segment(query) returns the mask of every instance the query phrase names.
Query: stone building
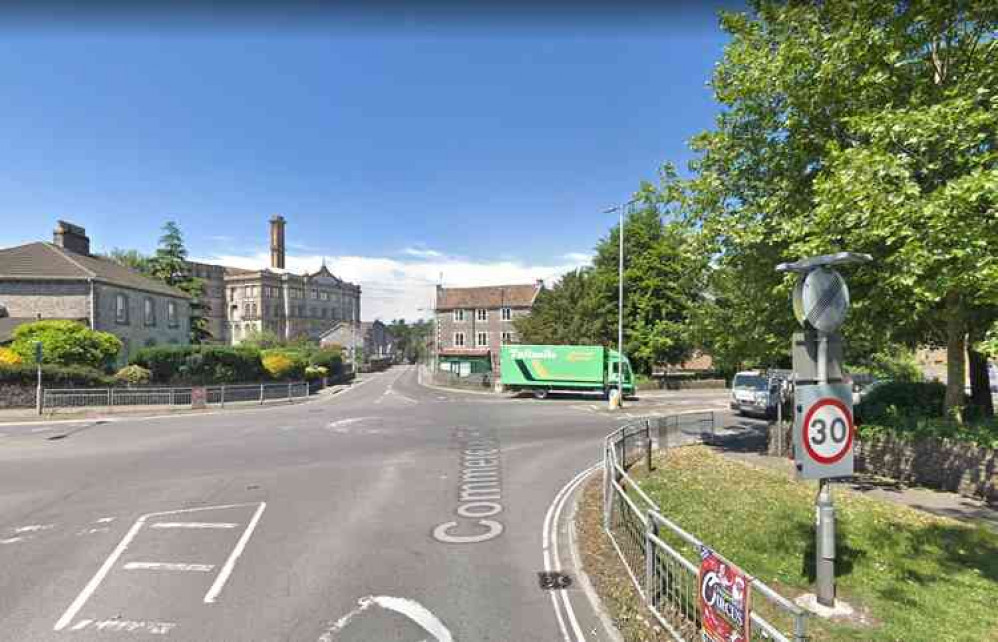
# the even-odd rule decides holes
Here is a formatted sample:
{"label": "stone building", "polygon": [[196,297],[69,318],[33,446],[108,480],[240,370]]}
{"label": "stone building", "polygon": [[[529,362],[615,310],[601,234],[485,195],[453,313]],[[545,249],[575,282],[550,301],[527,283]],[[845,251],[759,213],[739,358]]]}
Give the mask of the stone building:
{"label": "stone building", "polygon": [[464,376],[475,373],[498,372],[500,345],[519,342],[519,338],[513,322],[518,318],[529,314],[543,283],[539,281],[533,284],[459,288],[437,287],[435,309],[438,368]]}
{"label": "stone building", "polygon": [[190,319],[189,297],[180,291],[109,260],[90,254],[90,241],[82,227],[59,220],[51,243],[37,242],[0,250],[0,303],[7,315],[0,324],[0,342],[7,340],[18,325],[39,319],[67,319],[81,321],[91,328],[115,334],[123,342],[122,361],[142,347],[157,345],[185,345],[189,343]]}
{"label": "stone building", "polygon": [[395,349],[395,341],[391,332],[385,324],[379,320],[371,322],[358,322],[343,321],[335,324],[321,335],[320,342],[321,346],[341,346],[344,350],[344,359],[349,363],[353,361],[355,347],[361,347],[361,355],[365,361],[378,360],[384,360],[393,358]]}
{"label": "stone building", "polygon": [[191,274],[205,280],[206,301],[209,307],[209,327],[215,342],[237,344],[255,332],[269,331],[284,339],[306,336],[318,342],[323,333],[340,321],[359,322],[361,287],[335,277],[324,264],[315,273],[298,275],[285,270],[285,218],[277,215],[270,220],[271,267],[258,270],[252,270],[195,262],[188,262]]}

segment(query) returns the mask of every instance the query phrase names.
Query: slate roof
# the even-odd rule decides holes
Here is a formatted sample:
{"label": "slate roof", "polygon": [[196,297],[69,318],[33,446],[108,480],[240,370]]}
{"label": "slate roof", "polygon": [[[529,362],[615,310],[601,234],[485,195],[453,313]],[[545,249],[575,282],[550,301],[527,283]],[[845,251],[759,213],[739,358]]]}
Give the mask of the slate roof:
{"label": "slate roof", "polygon": [[510,285],[458,288],[437,288],[436,310],[451,310],[461,308],[495,308],[506,307],[517,308],[531,307],[540,288],[540,284],[518,284]]}
{"label": "slate roof", "polygon": [[104,258],[76,253],[50,243],[36,242],[0,250],[0,279],[69,280],[82,280],[91,279],[111,285],[179,298],[190,298],[179,290]]}

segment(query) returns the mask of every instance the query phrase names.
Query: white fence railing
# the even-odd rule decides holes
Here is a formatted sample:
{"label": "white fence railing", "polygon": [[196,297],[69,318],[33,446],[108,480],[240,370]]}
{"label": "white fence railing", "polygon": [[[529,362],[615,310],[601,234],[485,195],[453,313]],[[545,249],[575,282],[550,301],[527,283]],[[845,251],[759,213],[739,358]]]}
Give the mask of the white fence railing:
{"label": "white fence railing", "polygon": [[[155,406],[192,407],[197,400],[199,387],[180,387],[88,388],[43,389],[41,410],[49,413],[68,410],[105,407],[109,409],[130,406]],[[309,386],[307,382],[291,382],[242,385],[203,386],[205,405],[222,407],[232,403],[254,403],[263,404],[269,401],[291,401],[309,396]]]}
{"label": "white fence railing", "polygon": [[[605,438],[603,457],[603,526],[642,600],[654,616],[674,640],[689,642],[700,640],[700,615],[698,595],[699,558],[696,553],[704,543],[661,514],[657,506],[628,473],[628,457],[644,458],[646,466],[651,467],[653,436],[657,430],[659,447],[709,440],[715,433],[714,413],[689,413],[640,422],[622,427]],[[750,628],[752,640],[774,640],[782,642],[803,642],[806,638],[806,611],[756,578],[752,582],[753,597]]]}

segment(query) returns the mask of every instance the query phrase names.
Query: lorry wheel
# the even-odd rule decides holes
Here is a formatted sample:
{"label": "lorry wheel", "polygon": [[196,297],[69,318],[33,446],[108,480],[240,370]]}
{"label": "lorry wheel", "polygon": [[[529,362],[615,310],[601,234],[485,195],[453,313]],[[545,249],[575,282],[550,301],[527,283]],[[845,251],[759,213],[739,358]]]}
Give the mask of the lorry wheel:
{"label": "lorry wheel", "polygon": [[548,391],[545,389],[534,389],[533,392],[533,396],[537,399],[545,399],[548,395]]}

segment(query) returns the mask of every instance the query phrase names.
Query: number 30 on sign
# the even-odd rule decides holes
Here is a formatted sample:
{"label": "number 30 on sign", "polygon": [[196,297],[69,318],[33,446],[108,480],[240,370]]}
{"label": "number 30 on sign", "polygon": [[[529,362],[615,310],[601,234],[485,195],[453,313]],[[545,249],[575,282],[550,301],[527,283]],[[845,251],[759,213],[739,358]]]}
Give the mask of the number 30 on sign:
{"label": "number 30 on sign", "polygon": [[834,464],[847,455],[851,450],[855,432],[851,410],[838,398],[825,397],[814,403],[807,412],[802,425],[802,442],[810,458],[820,464]]}

